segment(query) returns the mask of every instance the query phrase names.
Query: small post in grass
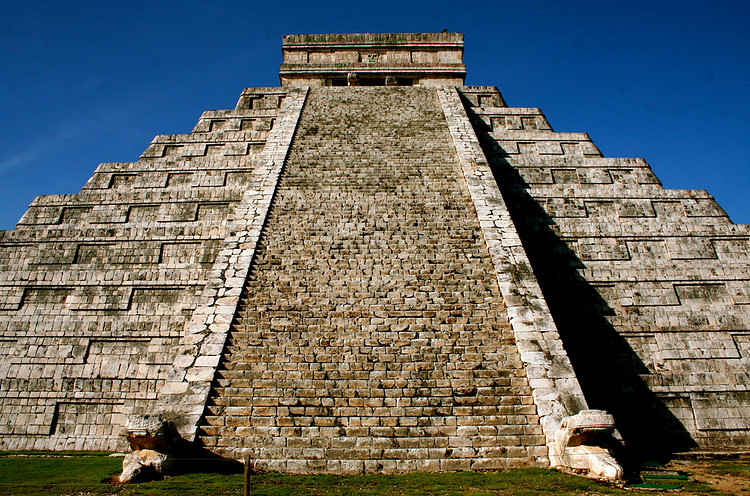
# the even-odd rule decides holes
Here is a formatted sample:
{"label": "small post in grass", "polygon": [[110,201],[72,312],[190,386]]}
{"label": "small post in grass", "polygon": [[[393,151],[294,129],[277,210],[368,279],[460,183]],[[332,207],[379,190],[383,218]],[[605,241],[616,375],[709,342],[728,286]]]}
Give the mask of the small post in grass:
{"label": "small post in grass", "polygon": [[250,496],[250,455],[245,455],[244,464],[244,496]]}

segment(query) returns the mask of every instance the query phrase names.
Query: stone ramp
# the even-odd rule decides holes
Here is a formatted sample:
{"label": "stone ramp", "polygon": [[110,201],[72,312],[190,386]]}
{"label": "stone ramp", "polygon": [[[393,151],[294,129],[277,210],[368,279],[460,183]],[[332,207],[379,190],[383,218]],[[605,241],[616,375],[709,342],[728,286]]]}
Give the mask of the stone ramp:
{"label": "stone ramp", "polygon": [[231,457],[250,455],[256,468],[289,472],[332,472],[343,473],[493,469],[541,463],[547,456],[545,442],[487,249],[461,172],[435,88],[315,88],[311,89],[239,306],[198,435],[201,442],[211,450]]}

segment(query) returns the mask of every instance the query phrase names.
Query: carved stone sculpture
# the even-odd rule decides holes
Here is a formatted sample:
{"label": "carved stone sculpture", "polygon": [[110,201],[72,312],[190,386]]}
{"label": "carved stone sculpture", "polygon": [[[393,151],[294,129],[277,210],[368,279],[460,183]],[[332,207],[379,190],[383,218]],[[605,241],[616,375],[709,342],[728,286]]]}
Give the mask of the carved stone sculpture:
{"label": "carved stone sculpture", "polygon": [[160,417],[152,415],[129,415],[127,422],[125,435],[132,449],[135,451],[147,449],[163,452],[168,452],[173,442],[174,438],[172,430],[167,422]]}
{"label": "carved stone sculpture", "polygon": [[168,422],[158,416],[152,415],[130,415],[127,420],[125,435],[133,451],[127,454],[123,460],[123,471],[119,479],[122,483],[156,479],[160,477],[174,465],[174,459],[170,454],[175,447],[179,437],[175,435],[174,430]]}
{"label": "carved stone sculpture", "polygon": [[596,478],[611,480],[617,480],[622,478],[623,470],[612,455],[609,449],[613,439],[614,427],[614,421],[613,416],[602,410],[584,410],[576,414],[563,419],[551,448],[550,458],[553,466],[567,468],[584,471],[585,475]]}
{"label": "carved stone sculpture", "polygon": [[169,455],[148,449],[144,449],[128,453],[123,460],[123,471],[119,478],[120,483],[124,483],[158,479],[173,467],[174,459]]}

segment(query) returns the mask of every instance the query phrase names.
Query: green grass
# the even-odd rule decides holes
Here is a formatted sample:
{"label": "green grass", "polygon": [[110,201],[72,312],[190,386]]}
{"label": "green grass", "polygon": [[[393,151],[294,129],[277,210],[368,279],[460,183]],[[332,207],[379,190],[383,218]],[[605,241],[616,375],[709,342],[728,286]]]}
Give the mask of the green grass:
{"label": "green grass", "polygon": [[43,457],[36,456],[5,458],[0,458],[0,495],[16,495],[47,494],[51,495],[68,494],[74,494],[91,489],[102,490],[108,489],[108,485],[102,481],[121,471],[122,458],[112,458],[102,455],[95,456]]}
{"label": "green grass", "polygon": [[[580,495],[594,493],[601,494],[624,494],[623,491],[582,478],[565,475],[552,470],[538,469],[521,469],[498,473],[409,474],[390,476],[333,476],[329,475],[297,476],[274,474],[252,475],[252,494],[277,495],[345,495],[356,494],[379,495],[469,495],[473,496],[502,494],[527,495]],[[122,458],[111,458],[104,455],[87,456],[51,457],[47,454],[37,453],[33,456],[15,457],[0,457],[0,495],[22,495],[33,494],[56,495],[87,493],[129,496],[173,496],[206,495],[218,496],[241,495],[243,491],[243,474],[193,473],[170,477],[160,481],[127,485],[112,484],[112,479],[121,469]]]}
{"label": "green grass", "polygon": [[325,494],[338,495],[358,494],[379,495],[400,495],[405,494],[417,496],[440,495],[470,495],[474,496],[502,494],[527,495],[576,495],[594,492],[601,494],[624,494],[624,492],[586,479],[565,475],[552,470],[540,469],[520,469],[512,471],[489,473],[409,474],[389,476],[380,476],[376,475],[339,477],[335,476],[282,476],[274,473],[256,477],[253,481],[254,494],[281,495],[321,495]]}
{"label": "green grass", "polygon": [[711,470],[718,474],[726,474],[745,477],[750,479],[750,460],[713,460],[711,463]]}
{"label": "green grass", "polygon": [[[553,470],[528,468],[504,472],[474,473],[423,474],[348,476],[317,475],[311,476],[295,476],[275,474],[252,475],[252,494],[277,496],[286,495],[314,496],[319,495],[367,495],[384,496],[399,495],[422,496],[432,495],[445,496],[461,495],[472,496],[507,495],[521,496],[544,495],[559,495],[566,496],[655,494],[631,489],[627,491],[579,477],[562,474]],[[65,456],[52,456],[48,453],[26,453],[21,457],[0,456],[0,495],[61,495],[174,496],[208,495],[213,496],[243,495],[243,474],[193,473],[169,477],[164,480],[137,484],[121,485],[111,482],[121,469],[122,458],[111,458],[104,454],[70,453]],[[717,472],[748,474],[749,462],[715,462]],[[707,486],[690,481],[680,481],[685,491],[704,494],[716,494]]]}
{"label": "green grass", "polygon": [[[565,475],[552,470],[536,469],[521,469],[507,472],[494,473],[410,474],[390,476],[333,476],[329,475],[299,476],[265,474],[252,476],[252,494],[277,495],[344,495],[357,494],[380,495],[469,495],[473,496],[502,494],[527,495],[580,495],[595,492],[599,494],[625,494],[621,491],[582,478]],[[86,493],[137,496],[241,495],[243,490],[243,474],[193,473],[170,477],[161,481],[127,485],[112,484],[112,479],[121,469],[121,459],[101,456],[92,456],[0,458],[0,495],[22,495],[33,494],[56,495]]]}

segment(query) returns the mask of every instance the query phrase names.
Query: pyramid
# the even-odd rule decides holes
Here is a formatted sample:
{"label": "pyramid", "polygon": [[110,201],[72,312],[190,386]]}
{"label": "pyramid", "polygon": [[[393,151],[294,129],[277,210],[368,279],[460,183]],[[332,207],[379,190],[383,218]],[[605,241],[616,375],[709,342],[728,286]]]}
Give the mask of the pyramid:
{"label": "pyramid", "polygon": [[455,33],[292,35],[284,37],[280,88],[245,88],[234,109],[204,112],[191,134],[157,135],[136,163],[101,163],[79,194],[36,197],[13,231],[0,231],[0,444],[2,450],[122,450],[127,446],[122,431],[129,415],[158,415],[170,421],[184,439],[224,457],[248,457],[258,469],[298,473],[353,473],[478,470],[554,464],[561,431],[577,413],[600,410],[612,415],[624,448],[634,453],[750,448],[750,276],[750,227],[735,224],[705,191],[664,189],[644,159],[603,157],[586,133],[555,133],[540,109],[508,107],[496,87],[464,85],[463,35]]}

